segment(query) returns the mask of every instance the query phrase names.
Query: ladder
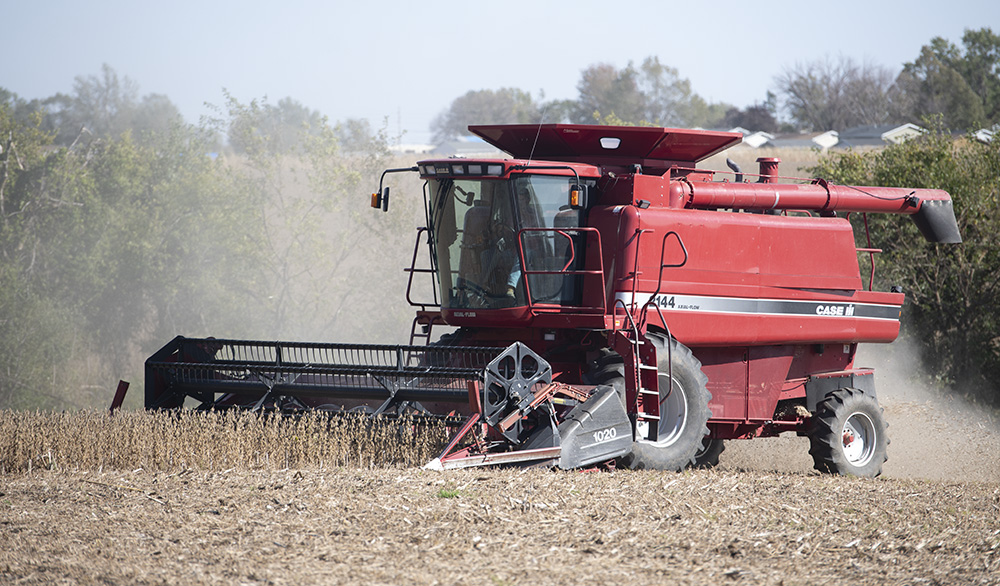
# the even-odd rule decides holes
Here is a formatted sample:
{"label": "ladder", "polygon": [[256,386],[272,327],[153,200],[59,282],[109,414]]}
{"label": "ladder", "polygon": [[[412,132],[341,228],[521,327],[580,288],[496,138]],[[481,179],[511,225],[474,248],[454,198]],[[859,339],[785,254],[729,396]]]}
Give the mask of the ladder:
{"label": "ladder", "polygon": [[432,339],[433,325],[446,325],[440,311],[422,310],[417,311],[415,316],[411,324],[411,330],[409,340],[409,345],[429,345]]}
{"label": "ladder", "polygon": [[647,340],[636,339],[634,343],[635,353],[633,360],[636,366],[638,383],[636,401],[636,437],[642,437],[649,441],[656,441],[659,427],[660,411],[659,374],[657,364],[655,347]]}
{"label": "ladder", "polygon": [[[689,257],[687,249],[678,233],[674,231],[667,232],[661,241],[657,286],[655,291],[636,313],[636,298],[638,286],[640,240],[643,234],[653,230],[640,228],[636,230],[634,270],[629,276],[632,283],[631,308],[619,301],[624,311],[630,325],[630,336],[621,331],[617,331],[616,350],[625,357],[626,375],[636,391],[634,408],[636,438],[642,437],[648,441],[656,441],[658,437],[660,416],[660,399],[658,360],[656,349],[639,331],[645,332],[648,324],[650,305],[655,310],[666,336],[667,365],[671,364],[671,334],[661,309],[654,301],[663,288],[663,269],[680,267],[686,264]],[[683,255],[683,260],[675,263],[666,262],[667,241],[671,238],[675,239]],[[672,373],[668,365],[667,384],[673,385]],[[633,316],[638,313],[638,324]],[[672,389],[667,390],[668,397]]]}

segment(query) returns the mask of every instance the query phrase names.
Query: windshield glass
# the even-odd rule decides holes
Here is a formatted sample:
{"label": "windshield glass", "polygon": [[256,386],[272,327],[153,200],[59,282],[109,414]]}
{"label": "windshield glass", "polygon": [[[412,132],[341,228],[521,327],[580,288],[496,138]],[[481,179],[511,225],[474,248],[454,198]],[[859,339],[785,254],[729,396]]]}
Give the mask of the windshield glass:
{"label": "windshield glass", "polygon": [[578,275],[569,275],[564,271],[582,268],[582,240],[578,234],[558,230],[580,226],[581,211],[570,209],[567,205],[570,185],[575,181],[569,177],[526,175],[507,180],[492,179],[451,179],[429,180],[432,220],[439,273],[444,297],[442,306],[446,309],[494,309],[526,305],[529,294],[533,303],[572,305],[578,303]]}

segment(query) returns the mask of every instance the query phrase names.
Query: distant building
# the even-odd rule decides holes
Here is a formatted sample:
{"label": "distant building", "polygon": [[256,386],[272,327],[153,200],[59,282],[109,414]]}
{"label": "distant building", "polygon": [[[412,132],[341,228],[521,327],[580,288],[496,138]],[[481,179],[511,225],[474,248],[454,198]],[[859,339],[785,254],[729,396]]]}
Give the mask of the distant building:
{"label": "distant building", "polygon": [[414,143],[410,144],[401,144],[388,146],[391,153],[398,154],[426,154],[434,151],[436,145],[428,144],[421,144]]}
{"label": "distant building", "polygon": [[754,147],[791,148],[803,148],[827,150],[839,144],[839,135],[837,131],[830,130],[825,132],[788,134],[774,136],[767,133],[754,133],[760,135],[756,143],[743,141]]}
{"label": "distant building", "polygon": [[850,148],[866,146],[886,146],[890,144],[898,144],[926,133],[926,130],[912,123],[908,123],[901,125],[882,125],[860,126],[844,130],[840,134],[840,143],[836,146],[844,148]]}
{"label": "distant building", "polygon": [[738,127],[730,131],[744,133],[743,144],[755,148],[802,148],[819,149],[825,151],[832,148],[853,148],[867,146],[886,146],[890,144],[898,144],[910,139],[924,134],[926,130],[914,124],[909,123],[901,125],[862,126],[839,131],[831,130],[820,132],[773,135],[765,132],[752,132]]}
{"label": "distant building", "polygon": [[995,134],[997,130],[997,126],[989,129],[985,128],[979,130],[973,133],[974,138],[983,143],[989,144],[994,140]]}
{"label": "distant building", "polygon": [[743,134],[742,144],[754,148],[759,148],[766,145],[775,138],[773,135],[762,131],[751,131],[745,128],[738,126],[727,130],[731,132]]}
{"label": "distant building", "polygon": [[768,144],[775,139],[775,136],[762,131],[759,131],[748,134],[744,133],[743,145],[744,144],[753,148],[759,148]]}

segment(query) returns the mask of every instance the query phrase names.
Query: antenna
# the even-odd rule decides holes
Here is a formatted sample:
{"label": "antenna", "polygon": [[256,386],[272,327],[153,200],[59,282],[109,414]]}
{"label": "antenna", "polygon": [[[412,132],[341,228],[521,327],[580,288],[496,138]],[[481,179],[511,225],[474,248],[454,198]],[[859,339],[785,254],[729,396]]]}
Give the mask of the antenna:
{"label": "antenna", "polygon": [[529,165],[533,157],[534,152],[540,132],[541,126],[544,121],[544,118],[548,107],[547,103],[542,110],[535,137],[528,158]]}

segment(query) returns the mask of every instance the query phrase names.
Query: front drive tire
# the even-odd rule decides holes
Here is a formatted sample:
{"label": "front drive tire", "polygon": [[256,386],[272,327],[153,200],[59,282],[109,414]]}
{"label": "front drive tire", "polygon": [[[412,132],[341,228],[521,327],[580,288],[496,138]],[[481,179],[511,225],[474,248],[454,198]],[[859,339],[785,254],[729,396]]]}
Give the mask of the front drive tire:
{"label": "front drive tire", "polygon": [[714,439],[706,437],[703,441],[701,446],[695,456],[694,463],[695,468],[707,469],[716,467],[719,463],[721,454],[725,449],[725,445],[723,439]]}
{"label": "front drive tire", "polygon": [[[708,379],[701,369],[701,363],[685,345],[654,332],[649,332],[646,337],[656,348],[658,357],[660,405],[660,418],[656,440],[638,439],[634,442],[632,453],[623,458],[623,463],[633,469],[651,469],[679,471],[698,464],[697,457],[703,449],[703,443],[709,431],[706,425],[711,413],[708,404],[712,397],[707,388]],[[672,372],[673,383],[671,392],[668,372]],[[671,349],[668,360],[667,343]]]}
{"label": "front drive tire", "polygon": [[887,448],[889,441],[886,431],[888,426],[883,416],[883,411],[874,397],[854,388],[843,388],[830,393],[817,406],[816,412],[810,420],[809,436],[815,469],[826,473],[874,478],[881,474],[883,464],[887,459]]}

